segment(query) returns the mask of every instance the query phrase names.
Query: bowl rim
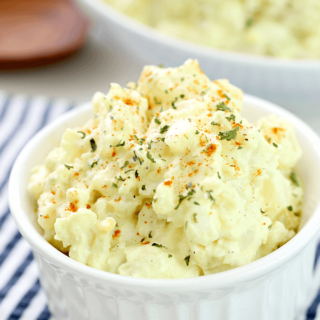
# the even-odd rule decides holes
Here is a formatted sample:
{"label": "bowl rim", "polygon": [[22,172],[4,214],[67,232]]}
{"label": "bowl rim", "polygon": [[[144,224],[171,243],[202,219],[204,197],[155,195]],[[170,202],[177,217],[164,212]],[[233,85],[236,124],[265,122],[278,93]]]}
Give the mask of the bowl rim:
{"label": "bowl rim", "polygon": [[176,37],[172,37],[161,32],[130,17],[111,6],[110,4],[102,0],[76,0],[79,4],[83,4],[88,7],[94,10],[97,14],[102,15],[120,27],[131,33],[135,33],[146,38],[150,42],[157,42],[179,50],[183,49],[190,54],[194,54],[198,56],[204,55],[208,58],[214,58],[231,63],[236,61],[239,63],[246,65],[259,65],[260,67],[269,68],[273,66],[283,69],[285,68],[302,69],[320,67],[320,59],[297,59],[289,58],[287,59],[263,55],[259,55],[215,48],[195,43]]}
{"label": "bowl rim", "polygon": [[[216,289],[248,281],[269,273],[291,260],[305,247],[310,243],[320,229],[320,198],[313,214],[296,236],[280,248],[264,257],[241,267],[215,274],[200,277],[183,279],[150,279],[129,277],[111,273],[93,268],[80,263],[63,254],[46,241],[33,226],[23,208],[23,193],[19,188],[20,178],[24,173],[24,164],[28,162],[29,157],[39,145],[44,137],[52,132],[62,122],[70,120],[79,112],[90,112],[91,103],[87,103],[64,114],[38,132],[25,146],[17,158],[10,175],[9,186],[9,202],[11,213],[20,232],[34,250],[50,263],[79,276],[91,280],[113,284],[129,286],[137,289],[160,290],[176,291],[182,289],[190,291],[207,287]],[[319,160],[320,160],[320,140],[317,134],[305,123],[290,112],[267,101],[248,95],[244,95],[244,105],[249,104],[287,119],[293,124],[294,128],[309,140]]]}

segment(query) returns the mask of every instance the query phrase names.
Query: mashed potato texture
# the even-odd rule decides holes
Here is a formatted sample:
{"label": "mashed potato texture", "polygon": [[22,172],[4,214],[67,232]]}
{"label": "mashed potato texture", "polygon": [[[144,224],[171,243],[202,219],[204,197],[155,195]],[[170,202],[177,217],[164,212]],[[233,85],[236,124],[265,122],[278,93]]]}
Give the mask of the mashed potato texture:
{"label": "mashed potato texture", "polygon": [[320,0],[208,0],[120,0],[105,0],[119,10],[139,21],[169,35],[178,37],[188,41],[222,49],[262,55],[266,55],[287,58],[320,59]]}
{"label": "mashed potato texture", "polygon": [[292,125],[274,116],[263,118],[255,126],[241,116],[242,102],[242,91],[232,85],[226,80],[210,81],[200,69],[197,61],[189,60],[179,68],[145,67],[137,84],[129,83],[126,88],[113,83],[108,94],[96,93],[92,100],[93,115],[84,125],[71,129],[66,129],[59,146],[50,152],[44,164],[33,168],[28,189],[37,200],[38,208],[37,212],[38,222],[44,232],[44,238],[61,251],[68,252],[71,258],[94,268],[127,276],[150,278],[188,278],[220,272],[247,264],[274,251],[294,236],[299,226],[303,195],[300,181],[293,169],[301,154]]}

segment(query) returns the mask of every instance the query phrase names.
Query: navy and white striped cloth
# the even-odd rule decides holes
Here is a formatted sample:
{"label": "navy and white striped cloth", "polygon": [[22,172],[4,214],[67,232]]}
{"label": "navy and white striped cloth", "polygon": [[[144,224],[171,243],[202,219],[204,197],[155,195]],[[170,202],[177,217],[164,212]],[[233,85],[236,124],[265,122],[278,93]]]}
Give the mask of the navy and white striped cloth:
{"label": "navy and white striped cloth", "polygon": [[53,100],[43,97],[12,96],[0,91],[0,212],[0,320],[14,319],[35,320],[46,320],[50,318],[50,313],[46,305],[46,298],[39,282],[38,271],[30,246],[21,236],[15,225],[13,218],[11,217],[8,205],[8,181],[11,169],[16,158],[23,146],[44,126],[72,107],[73,106],[62,100]]}
{"label": "navy and white striped cloth", "polygon": [[[72,105],[60,100],[52,100],[42,97],[11,96],[0,91],[0,320],[12,320],[16,319],[31,320],[45,320],[50,319],[50,313],[46,304],[46,298],[39,283],[38,270],[29,245],[20,235],[10,214],[8,203],[8,181],[11,169],[16,158],[22,148],[40,129],[63,113],[72,108]],[[314,292],[314,299],[310,305],[304,320],[320,319],[320,289],[318,293]],[[315,279],[319,279],[320,288],[320,266],[317,262],[320,255],[320,243],[315,258]]]}

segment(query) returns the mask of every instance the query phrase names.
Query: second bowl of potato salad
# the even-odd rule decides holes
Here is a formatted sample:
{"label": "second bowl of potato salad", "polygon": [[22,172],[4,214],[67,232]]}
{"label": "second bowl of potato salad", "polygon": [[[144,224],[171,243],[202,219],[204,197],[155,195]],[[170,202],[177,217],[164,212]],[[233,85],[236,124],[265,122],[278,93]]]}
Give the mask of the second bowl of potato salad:
{"label": "second bowl of potato salad", "polygon": [[233,84],[238,86],[247,93],[260,97],[289,109],[316,128],[320,119],[320,115],[314,111],[319,108],[320,94],[319,89],[320,77],[319,39],[320,21],[320,3],[316,1],[285,0],[281,1],[241,0],[170,1],[166,0],[153,1],[149,0],[78,0],[79,5],[92,15],[97,31],[110,50],[119,50],[125,52],[141,67],[146,63],[158,65],[162,63],[166,66],[179,66],[181,62],[191,57],[198,59],[205,73],[211,78],[226,78]]}

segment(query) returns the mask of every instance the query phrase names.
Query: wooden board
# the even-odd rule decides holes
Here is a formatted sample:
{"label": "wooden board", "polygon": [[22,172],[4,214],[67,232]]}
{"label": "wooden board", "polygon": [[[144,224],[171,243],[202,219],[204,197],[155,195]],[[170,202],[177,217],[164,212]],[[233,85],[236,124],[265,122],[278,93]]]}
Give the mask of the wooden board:
{"label": "wooden board", "polygon": [[71,55],[78,50],[84,45],[86,39],[88,26],[88,21],[82,14],[76,6],[73,0],[0,0],[0,69],[7,69],[24,68],[44,65],[58,61]]}

